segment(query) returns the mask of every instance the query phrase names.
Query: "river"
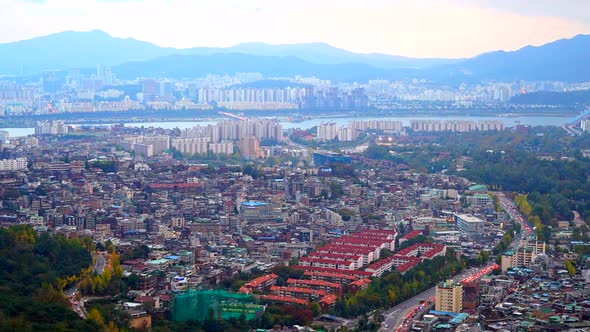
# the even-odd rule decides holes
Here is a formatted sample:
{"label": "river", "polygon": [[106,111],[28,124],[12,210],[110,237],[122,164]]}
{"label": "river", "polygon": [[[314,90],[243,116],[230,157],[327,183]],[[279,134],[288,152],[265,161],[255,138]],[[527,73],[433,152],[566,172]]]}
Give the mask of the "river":
{"label": "river", "polygon": [[[534,126],[561,126],[573,118],[570,116],[508,116],[503,117],[499,116],[464,116],[417,116],[357,117],[320,117],[306,120],[299,122],[290,122],[287,117],[271,117],[279,120],[283,125],[283,129],[290,129],[295,128],[308,129],[325,122],[332,122],[344,127],[351,121],[388,120],[392,120],[401,121],[404,126],[409,126],[412,120],[470,120],[474,121],[485,120],[499,120],[503,122],[506,127],[512,127],[518,124]],[[135,122],[125,123],[126,126],[133,127],[157,127],[165,129],[172,129],[177,128],[182,129],[191,128],[197,125],[204,125],[215,124],[215,121],[162,121],[160,122]],[[7,131],[11,137],[20,137],[34,134],[34,128],[0,128],[0,130]],[[107,126],[110,124],[103,124],[102,126]],[[219,118],[220,120],[226,118]]]}

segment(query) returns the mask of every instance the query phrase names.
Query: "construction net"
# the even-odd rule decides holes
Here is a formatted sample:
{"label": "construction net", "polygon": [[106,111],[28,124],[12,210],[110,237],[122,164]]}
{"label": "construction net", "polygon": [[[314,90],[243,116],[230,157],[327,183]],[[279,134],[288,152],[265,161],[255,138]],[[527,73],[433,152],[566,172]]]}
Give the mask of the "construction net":
{"label": "construction net", "polygon": [[254,303],[255,299],[252,295],[231,293],[223,290],[190,290],[185,293],[177,296],[174,300],[172,310],[172,317],[174,321],[188,321],[192,320],[203,321],[207,319],[225,319],[234,318],[238,319],[243,316],[246,320],[250,320],[261,317],[264,312],[264,306],[258,305]]}

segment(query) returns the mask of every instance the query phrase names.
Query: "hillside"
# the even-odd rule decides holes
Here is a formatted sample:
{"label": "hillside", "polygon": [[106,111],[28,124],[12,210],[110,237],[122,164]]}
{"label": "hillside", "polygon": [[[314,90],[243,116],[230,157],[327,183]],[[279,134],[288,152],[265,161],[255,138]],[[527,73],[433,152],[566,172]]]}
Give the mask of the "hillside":
{"label": "hillside", "polygon": [[510,103],[517,104],[551,105],[567,105],[586,104],[590,104],[590,90],[580,90],[582,91],[562,92],[557,92],[541,91],[518,95],[511,98]]}
{"label": "hillside", "polygon": [[52,237],[46,233],[38,236],[30,226],[23,226],[19,225],[8,228],[0,228],[0,294],[0,331],[96,331],[100,329],[93,321],[82,320],[70,307],[69,301],[61,290],[64,281],[80,273],[92,263],[91,255],[78,240],[69,240],[59,236]]}

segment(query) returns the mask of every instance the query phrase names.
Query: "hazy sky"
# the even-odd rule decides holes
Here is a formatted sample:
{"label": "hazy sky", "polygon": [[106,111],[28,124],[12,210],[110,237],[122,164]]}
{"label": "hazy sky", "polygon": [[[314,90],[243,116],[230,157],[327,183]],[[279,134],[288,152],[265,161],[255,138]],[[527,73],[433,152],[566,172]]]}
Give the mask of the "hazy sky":
{"label": "hazy sky", "polygon": [[493,50],[514,50],[526,45],[539,45],[561,38],[590,33],[590,0],[0,0],[0,42],[9,42],[67,30],[83,31],[101,29],[116,37],[129,37],[152,42],[161,46],[170,46],[182,48],[198,46],[228,46],[244,42],[264,42],[274,44],[314,42],[323,42],[352,51],[366,53],[374,52],[419,57],[466,57]]}

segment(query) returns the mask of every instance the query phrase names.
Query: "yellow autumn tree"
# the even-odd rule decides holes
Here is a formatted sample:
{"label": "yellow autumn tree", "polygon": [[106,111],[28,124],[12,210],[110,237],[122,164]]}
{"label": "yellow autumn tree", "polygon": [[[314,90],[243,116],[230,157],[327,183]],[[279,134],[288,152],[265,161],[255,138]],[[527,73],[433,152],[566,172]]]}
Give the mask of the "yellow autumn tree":
{"label": "yellow autumn tree", "polygon": [[102,315],[96,308],[92,308],[88,313],[87,315],[87,319],[91,320],[97,323],[98,325],[103,326],[105,325],[104,319]]}

